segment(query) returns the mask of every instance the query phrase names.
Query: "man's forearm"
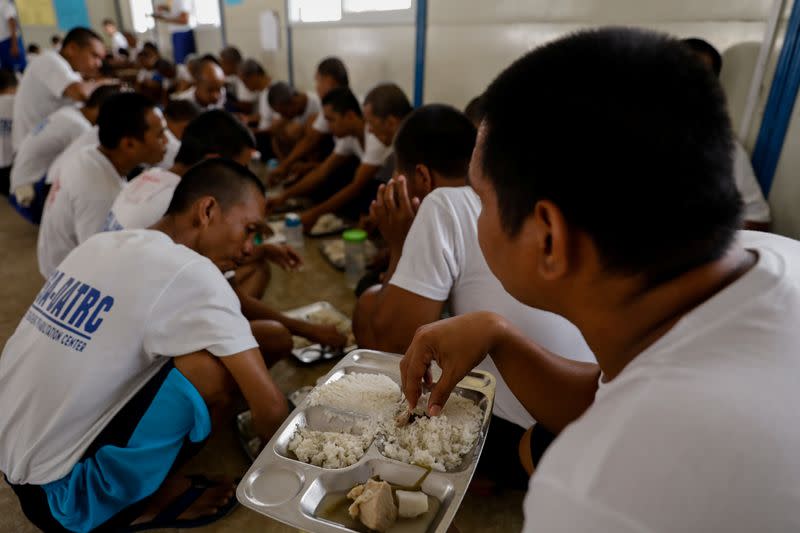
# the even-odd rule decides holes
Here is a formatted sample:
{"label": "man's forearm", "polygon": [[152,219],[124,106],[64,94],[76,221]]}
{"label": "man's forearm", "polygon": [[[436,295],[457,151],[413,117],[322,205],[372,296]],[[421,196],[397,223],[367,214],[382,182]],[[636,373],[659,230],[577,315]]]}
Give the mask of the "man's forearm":
{"label": "man's forearm", "polygon": [[300,140],[281,163],[282,168],[288,169],[290,165],[306,156],[309,152],[315,148],[321,138],[321,134],[315,130],[312,129]]}
{"label": "man's forearm", "polygon": [[278,322],[285,326],[293,335],[307,336],[309,333],[310,324],[304,321],[291,318],[271,308],[255,298],[249,296],[237,291],[240,300],[242,313],[248,320],[270,320]]}
{"label": "man's forearm", "polygon": [[531,341],[502,318],[496,317],[487,325],[493,333],[490,354],[502,377],[516,397],[539,423],[552,432],[558,433],[567,425],[581,416],[592,403],[597,389],[600,370],[596,364],[575,361],[553,354]]}

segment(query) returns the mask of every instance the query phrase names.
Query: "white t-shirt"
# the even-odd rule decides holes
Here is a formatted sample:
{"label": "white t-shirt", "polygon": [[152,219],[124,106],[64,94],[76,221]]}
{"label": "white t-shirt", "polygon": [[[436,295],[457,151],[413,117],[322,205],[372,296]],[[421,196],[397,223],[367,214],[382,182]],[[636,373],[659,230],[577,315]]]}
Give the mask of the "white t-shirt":
{"label": "white t-shirt", "polygon": [[734,176],[736,185],[742,197],[744,205],[744,220],[748,221],[769,223],[771,219],[770,209],[769,205],[765,199],[750,162],[750,157],[739,141],[735,141],[734,164]]}
{"label": "white t-shirt", "polygon": [[173,134],[171,130],[166,129],[165,134],[167,138],[166,152],[164,157],[160,163],[156,166],[166,169],[171,168],[174,164],[175,157],[176,157],[181,145],[181,141]]}
{"label": "white t-shirt", "polygon": [[325,117],[323,112],[319,112],[316,118],[313,123],[312,128],[320,133],[325,134],[331,134],[330,126],[328,122]]}
{"label": "white t-shirt", "polygon": [[169,16],[174,18],[179,16],[183,13],[189,13],[189,24],[180,24],[168,23],[168,29],[169,33],[184,32],[190,30],[195,27],[195,22],[193,14],[193,7],[192,0],[172,0],[169,13]]}
{"label": "white t-shirt", "polygon": [[66,105],[56,111],[46,118],[24,138],[19,147],[16,155],[11,173],[11,191],[22,185],[35,183],[44,177],[50,166],[61,153],[77,138],[86,131],[91,130],[92,124],[76,106]]}
{"label": "white t-shirt", "polygon": [[180,63],[175,66],[176,70],[176,81],[186,81],[194,84],[194,79],[191,73],[186,65],[182,63]]}
{"label": "white t-shirt", "polygon": [[125,178],[120,176],[113,164],[102,154],[97,146],[89,146],[78,151],[64,162],[61,173],[56,178],[46,199],[37,242],[37,254],[40,272],[46,279],[70,251],[96,233],[102,230],[113,202],[125,183]]}
{"label": "white t-shirt", "polygon": [[234,97],[241,102],[251,103],[256,101],[258,94],[249,90],[239,76],[234,74],[226,77],[226,83],[233,88]]}
{"label": "white t-shirt", "polygon": [[17,28],[19,28],[19,23],[17,19],[17,12],[13,3],[9,0],[0,0],[0,42],[10,39],[11,35],[8,25],[8,21],[13,18],[17,23]]}
{"label": "white t-shirt", "polygon": [[126,184],[114,201],[104,227],[105,231],[146,228],[156,223],[165,213],[171,201],[174,192],[180,181],[181,177],[174,173],[160,168],[150,168]]}
{"label": "white t-shirt", "polygon": [[[317,92],[309,91],[305,93],[307,97],[307,103],[305,108],[301,114],[291,119],[295,123],[304,125],[308,122],[312,115],[318,115],[322,113],[322,107]],[[263,103],[270,112],[272,117],[271,122],[281,118],[281,115],[275,110],[270,107],[268,103],[268,90],[263,92]],[[262,123],[263,121],[263,111],[262,113]]]}
{"label": "white t-shirt", "polygon": [[364,131],[364,146],[362,146],[360,140],[355,136],[344,137],[335,139],[334,153],[338,155],[345,156],[355,155],[360,159],[361,163],[374,166],[381,166],[392,151],[392,147],[388,147],[381,143],[379,139],[371,133],[365,124]]}
{"label": "white t-shirt", "polygon": [[527,532],[600,531],[629,532],[783,532],[800,530],[800,509],[798,505],[800,432],[800,390],[798,386],[800,333],[800,243],[768,233],[740,232],[739,239],[745,247],[758,251],[759,261],[749,272],[679,320],[673,328],[640,354],[611,382],[601,384],[593,404],[581,418],[566,428],[548,450],[532,479],[524,506]]}
{"label": "white t-shirt", "polygon": [[69,104],[73,101],[63,96],[65,89],[71,84],[82,81],[81,75],[73,70],[69,63],[56,50],[48,50],[35,57],[28,65],[20,82],[14,104],[13,145],[16,151],[27,134],[46,117],[64,105]]}
{"label": "white t-shirt", "polygon": [[99,145],[98,126],[92,126],[91,128],[83,132],[64,149],[55,159],[47,170],[47,176],[46,183],[52,184],[60,174],[64,162],[73,157],[75,153],[88,146],[94,146]]}
{"label": "white t-shirt", "polygon": [[[477,233],[477,219],[481,210],[480,199],[470,187],[442,187],[434,190],[423,201],[406,239],[400,261],[390,283],[401,288],[429,299],[439,301],[449,300],[453,314],[458,315],[476,311],[490,311],[505,317],[527,336],[549,350],[577,360],[595,362],[594,356],[576,327],[564,318],[552,313],[525,306],[508,294],[488,267],[479,245]],[[510,390],[491,359],[487,357],[477,368],[491,372],[497,379],[494,414],[525,428],[531,427],[535,421]]]}
{"label": "white t-shirt", "polygon": [[4,94],[0,96],[0,168],[9,167],[12,163],[14,153],[12,143],[13,111],[15,94]]}
{"label": "white t-shirt", "polygon": [[111,47],[113,55],[118,55],[120,49],[129,50],[129,44],[126,38],[121,32],[117,31],[111,37]]}
{"label": "white t-shirt", "polygon": [[218,268],[207,258],[171,240],[166,234],[151,229],[98,234],[74,250],[49,278],[3,350],[0,365],[0,465],[12,483],[44,484],[61,478],[71,470],[95,438],[128,401],[159,371],[168,358],[205,350],[220,358],[257,347],[247,320],[242,316],[238,299]]}
{"label": "white t-shirt", "polygon": [[197,101],[196,94],[195,95],[196,87],[192,87],[182,92],[172,95],[172,99],[177,100],[189,100],[195,102],[202,110],[222,109],[224,108],[225,96],[225,92],[224,87],[221,93],[220,99],[215,103],[208,105],[204,105]]}
{"label": "white t-shirt", "polygon": [[257,106],[260,118],[259,123],[259,129],[266,129],[270,128],[275,120],[281,116],[271,108],[268,103],[268,99],[269,89],[266,89],[257,94]]}

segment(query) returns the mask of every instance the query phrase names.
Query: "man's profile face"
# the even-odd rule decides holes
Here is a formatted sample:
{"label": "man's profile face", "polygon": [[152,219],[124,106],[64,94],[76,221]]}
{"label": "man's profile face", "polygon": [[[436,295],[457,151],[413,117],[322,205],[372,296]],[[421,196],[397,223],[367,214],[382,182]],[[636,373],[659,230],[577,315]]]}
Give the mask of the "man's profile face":
{"label": "man's profile face", "polygon": [[87,45],[81,46],[76,43],[71,43],[66,51],[64,49],[64,55],[74,70],[79,73],[85,78],[91,78],[97,76],[102,65],[106,52],[104,44],[97,39],[90,39]]}
{"label": "man's profile face", "polygon": [[485,135],[485,127],[481,126],[472,156],[469,170],[470,184],[481,199],[482,206],[477,225],[479,243],[488,267],[501,283],[507,292],[524,303],[523,296],[529,292],[530,285],[536,281],[530,278],[535,275],[535,270],[526,266],[530,263],[529,250],[523,250],[520,239],[511,237],[503,230],[497,195],[492,183],[483,173],[482,158]]}
{"label": "man's profile face", "polygon": [[317,72],[315,75],[315,85],[316,91],[320,99],[324,98],[330,91],[338,87],[338,85],[330,76],[322,75]]}
{"label": "man's profile face", "polygon": [[166,129],[166,123],[161,111],[157,108],[152,108],[146,114],[145,121],[147,125],[147,129],[141,141],[137,141],[138,159],[141,163],[152,165],[157,164],[162,161],[166,153],[167,144]]}
{"label": "man's profile face", "polygon": [[381,118],[374,114],[370,103],[365,104],[363,109],[364,119],[371,133],[377,137],[385,146],[391,146],[395,132],[389,123],[388,118]]}
{"label": "man's profile face", "polygon": [[207,257],[223,272],[236,269],[253,253],[255,235],[264,229],[266,213],[266,199],[253,187],[248,187],[246,195],[237,203],[224,210],[217,204],[214,218],[204,230],[199,242],[200,248],[198,252]]}
{"label": "man's profile face", "polygon": [[350,134],[346,114],[335,112],[331,106],[325,105],[323,108],[323,113],[325,118],[329,125],[331,133],[334,137],[339,138],[347,137]]}

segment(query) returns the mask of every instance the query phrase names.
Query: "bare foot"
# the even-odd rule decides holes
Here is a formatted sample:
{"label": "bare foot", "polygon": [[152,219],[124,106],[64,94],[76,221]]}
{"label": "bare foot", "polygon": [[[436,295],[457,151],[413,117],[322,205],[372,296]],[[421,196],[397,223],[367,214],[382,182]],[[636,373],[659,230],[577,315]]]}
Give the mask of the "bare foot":
{"label": "bare foot", "polygon": [[[190,520],[213,515],[222,507],[228,503],[235,495],[235,483],[228,478],[219,480],[219,485],[205,489],[201,495],[181,514],[176,519],[181,520]],[[148,505],[143,513],[131,525],[149,522],[153,519],[191,486],[191,480],[184,476],[172,476],[166,480],[155,494],[151,497]]]}

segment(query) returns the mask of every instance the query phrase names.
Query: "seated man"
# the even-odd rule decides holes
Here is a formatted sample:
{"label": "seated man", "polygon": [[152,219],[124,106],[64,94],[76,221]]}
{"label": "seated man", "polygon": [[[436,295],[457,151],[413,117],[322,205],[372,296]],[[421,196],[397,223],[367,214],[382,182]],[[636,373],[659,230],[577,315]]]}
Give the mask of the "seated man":
{"label": "seated man", "polygon": [[85,147],[77,151],[65,162],[54,182],[46,201],[37,243],[37,254],[40,272],[46,279],[72,249],[102,229],[112,204],[125,182],[125,176],[140,164],[154,165],[163,159],[166,149],[165,124],[161,112],[145,97],[137,93],[121,93],[110,97],[102,107],[98,117],[99,145]]}
{"label": "seated man", "polygon": [[[153,168],[146,171],[127,184],[113,202],[104,230],[147,228],[163,216],[183,175],[195,164],[206,158],[221,157],[232,159],[243,165],[249,163],[256,146],[248,129],[230,113],[220,110],[213,110],[205,113],[190,123],[185,132],[183,141],[173,166],[168,170]],[[252,321],[253,331],[264,354],[270,363],[290,353],[292,346],[292,334],[299,335],[328,346],[343,347],[347,339],[332,326],[323,326],[289,318],[264,305],[261,301],[269,279],[269,260],[284,268],[293,268],[299,265],[300,260],[292,250],[284,245],[261,244],[255,247],[252,254],[236,268],[231,282],[241,301],[243,313]]]}
{"label": "seated man", "polygon": [[13,146],[16,151],[25,136],[44,119],[62,106],[86,101],[99,83],[90,79],[98,75],[105,53],[105,47],[100,36],[90,29],[77,27],[71,30],[66,36],[60,49],[46,51],[32,60],[28,66],[20,82],[19,93],[14,105]]}
{"label": "seated man", "polygon": [[120,51],[124,50],[127,52],[129,48],[128,42],[124,35],[119,30],[115,21],[109,18],[105,18],[102,23],[104,32],[110,41],[111,47],[111,54],[116,57],[120,56]]}
{"label": "seated man", "polygon": [[179,150],[184,131],[188,124],[203,112],[198,105],[189,100],[170,100],[164,108],[164,115],[167,126],[166,134],[167,140],[167,149],[164,159],[157,165],[162,168],[170,168],[174,163],[175,158]]}
{"label": "seated man", "polygon": [[395,135],[400,125],[405,118],[413,109],[407,97],[400,87],[393,83],[383,83],[373,88],[366,96],[364,102],[364,118],[369,127],[370,132],[374,135],[386,146],[391,146]]}
{"label": "seated man", "polygon": [[375,189],[369,189],[372,180],[388,155],[391,149],[381,143],[367,128],[357,100],[348,88],[337,88],[328,93],[323,101],[323,110],[336,142],[333,153],[329,156],[317,167],[292,186],[288,187],[282,194],[270,200],[270,205],[280,205],[290,198],[310,194],[323,185],[333,173],[353,157],[358,158],[359,164],[354,175],[344,176],[344,183],[336,183],[328,187],[331,192],[323,202],[302,214],[301,219],[305,230],[309,232],[321,215],[347,208],[357,211],[365,211],[375,194]]}
{"label": "seated man", "polygon": [[[331,134],[330,127],[323,113],[319,112],[311,126],[306,128],[301,138],[288,155],[281,160],[278,166],[270,172],[270,181],[278,182],[286,178],[296,164],[308,157],[321,147],[323,140]],[[332,89],[349,87],[349,79],[347,70],[342,60],[336,57],[327,57],[318,64],[315,76],[316,92],[321,101]]]}
{"label": "seated man", "polygon": [[[771,224],[771,215],[769,205],[765,199],[751,164],[749,155],[740,141],[734,137],[733,141],[734,145],[734,180],[744,202],[744,212],[743,225],[744,229],[763,231],[768,231]],[[681,41],[719,78],[722,66],[722,58],[718,51],[709,43],[699,38],[691,38]]]}
{"label": "seated man", "polygon": [[46,174],[49,167],[55,160],[73,141],[96,124],[100,108],[109,97],[118,93],[121,88],[117,85],[107,85],[96,88],[82,108],[70,105],[62,107],[46,118],[24,138],[17,151],[11,173],[10,198],[12,204],[23,217],[36,225],[40,222],[45,199],[50,187],[46,182]]}
{"label": "seated man", "polygon": [[[472,189],[465,184],[475,139],[475,129],[467,117],[454,109],[442,106],[424,106],[411,114],[401,126],[395,138],[396,173],[400,175],[381,188],[371,212],[390,250],[390,262],[383,286],[373,287],[360,297],[354,315],[353,326],[359,346],[399,353],[406,351],[417,329],[440,318],[448,306],[451,314],[460,315],[479,310],[490,310],[505,316],[529,337],[551,350],[566,353],[579,360],[594,361],[591,352],[575,326],[555,314],[524,306],[508,295],[486,265],[477,239],[477,223],[481,210],[480,200]],[[535,423],[501,378],[491,359],[487,358],[479,367],[498,376],[491,433],[486,445],[479,470],[485,479],[500,485],[521,488],[527,486],[527,478],[518,459],[517,449],[525,431]]]}
{"label": "seated man", "polygon": [[[795,489],[800,485],[798,406],[800,288],[800,243],[761,232],[739,232],[743,205],[732,175],[732,133],[721,86],[676,38],[640,30],[611,28],[579,32],[549,43],[520,58],[494,80],[486,92],[485,113],[471,167],[470,181],[483,202],[477,235],[488,266],[511,295],[524,304],[558,313],[578,326],[597,357],[598,365],[561,358],[525,337],[506,319],[489,311],[467,314],[420,328],[400,365],[406,397],[412,406],[418,402],[423,377],[434,360],[442,369],[442,377],[432,388],[427,412],[437,416],[454,385],[489,353],[512,391],[539,423],[558,434],[533,475],[525,502],[525,532],[582,531],[790,531],[800,522]],[[592,98],[586,98],[585,80],[592,80]]]}
{"label": "seated man", "polygon": [[303,135],[307,128],[311,126],[321,110],[320,100],[314,92],[301,93],[285,82],[278,82],[270,87],[267,97],[267,102],[271,110],[280,116],[272,117],[270,128],[274,155],[280,160],[288,155]]}
{"label": "seated man", "polygon": [[205,55],[197,61],[194,73],[195,85],[183,92],[174,94],[171,98],[179,100],[190,100],[197,104],[202,110],[219,109],[223,109],[225,100],[225,75],[217,60],[211,55]]}
{"label": "seated man", "polygon": [[[268,439],[287,416],[286,400],[271,378],[235,296],[221,274],[252,253],[254,235],[260,230],[265,216],[264,187],[246,168],[226,160],[216,159],[194,167],[179,184],[166,215],[153,228],[97,234],[74,250],[53,272],[4,348],[0,362],[0,464],[28,519],[44,531],[118,530],[134,523],[143,528],[192,526],[211,521],[228,511],[235,501],[232,482],[213,482],[200,476],[182,477],[173,473],[227,420],[227,408],[236,392],[240,390],[251,409],[256,430]],[[184,499],[169,519],[158,515],[183,494]]]}
{"label": "seated man", "polygon": [[252,112],[257,96],[257,92],[251,92],[240,76],[240,72],[243,62],[243,58],[241,53],[237,47],[233,46],[227,46],[219,53],[220,65],[225,75],[226,98],[225,107],[228,111],[235,112],[249,113]]}
{"label": "seated man", "polygon": [[272,84],[272,77],[256,59],[247,59],[242,62],[239,72],[239,77],[247,90],[255,95],[255,101],[250,113],[245,115],[243,119],[253,130],[258,148],[263,162],[273,158],[271,138],[269,132],[276,114],[269,106],[268,101],[269,88]]}

